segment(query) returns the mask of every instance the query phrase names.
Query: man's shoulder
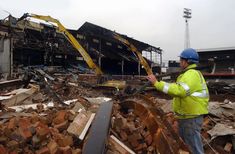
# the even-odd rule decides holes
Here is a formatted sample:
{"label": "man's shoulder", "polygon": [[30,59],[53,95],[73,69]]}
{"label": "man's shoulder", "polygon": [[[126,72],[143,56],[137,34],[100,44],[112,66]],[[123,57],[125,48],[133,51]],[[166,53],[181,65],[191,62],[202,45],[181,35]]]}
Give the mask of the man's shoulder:
{"label": "man's shoulder", "polygon": [[198,74],[198,70],[194,69],[190,69],[184,72],[184,76],[186,74]]}
{"label": "man's shoulder", "polygon": [[189,81],[190,79],[190,81],[193,80],[193,81],[201,79],[200,78],[200,72],[198,70],[194,69],[190,69],[185,72],[184,73],[183,75],[182,73],[181,79]]}

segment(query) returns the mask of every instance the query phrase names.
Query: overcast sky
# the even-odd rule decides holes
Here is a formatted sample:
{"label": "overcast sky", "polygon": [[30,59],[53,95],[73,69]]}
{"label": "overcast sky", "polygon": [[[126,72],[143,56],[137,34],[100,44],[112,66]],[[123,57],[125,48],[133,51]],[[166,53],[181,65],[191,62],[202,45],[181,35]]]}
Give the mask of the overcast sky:
{"label": "overcast sky", "polygon": [[87,21],[92,23],[120,33],[125,34],[136,39],[147,43],[156,47],[160,47],[164,50],[163,57],[164,60],[176,59],[184,47],[185,26],[185,22],[182,16],[183,14],[183,8],[192,8],[192,18],[189,23],[191,47],[199,49],[204,48],[229,47],[235,47],[235,0],[1,0],[0,7],[0,18],[2,19],[8,15],[6,11],[10,12],[13,16],[18,17],[27,12],[44,15],[49,15],[60,20],[61,23],[68,28],[73,29],[77,29]]}

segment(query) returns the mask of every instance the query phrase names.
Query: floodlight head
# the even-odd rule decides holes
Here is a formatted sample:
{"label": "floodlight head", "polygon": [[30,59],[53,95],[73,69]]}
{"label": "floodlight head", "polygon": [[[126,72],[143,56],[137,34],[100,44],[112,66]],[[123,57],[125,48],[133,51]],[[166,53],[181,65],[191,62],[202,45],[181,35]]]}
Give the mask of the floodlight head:
{"label": "floodlight head", "polygon": [[184,13],[183,17],[186,19],[188,19],[192,18],[191,14],[192,15],[191,9],[187,8],[184,8],[183,14]]}

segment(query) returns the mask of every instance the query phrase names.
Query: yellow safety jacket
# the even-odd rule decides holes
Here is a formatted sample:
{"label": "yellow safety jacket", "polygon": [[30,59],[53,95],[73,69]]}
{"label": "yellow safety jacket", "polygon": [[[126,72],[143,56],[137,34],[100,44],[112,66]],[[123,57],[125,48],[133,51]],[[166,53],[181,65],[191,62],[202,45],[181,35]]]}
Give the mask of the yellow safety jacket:
{"label": "yellow safety jacket", "polygon": [[209,94],[208,89],[204,78],[200,71],[193,69],[196,68],[196,64],[191,64],[185,69],[186,71],[178,76],[176,83],[168,83],[163,81],[155,82],[154,86],[155,86],[157,90],[161,91],[174,97],[173,100],[173,111],[175,112],[179,119],[184,119],[193,118],[199,116],[199,115],[208,114],[208,111],[207,106],[208,108]]}

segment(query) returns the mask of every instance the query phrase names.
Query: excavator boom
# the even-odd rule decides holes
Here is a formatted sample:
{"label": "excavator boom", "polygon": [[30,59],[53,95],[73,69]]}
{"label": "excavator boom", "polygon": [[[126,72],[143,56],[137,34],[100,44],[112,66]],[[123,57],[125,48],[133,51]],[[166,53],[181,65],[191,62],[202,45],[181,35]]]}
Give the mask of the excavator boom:
{"label": "excavator boom", "polygon": [[102,75],[103,73],[99,67],[94,63],[92,59],[86,51],[79,43],[74,36],[58,21],[60,20],[55,19],[50,16],[46,16],[33,14],[26,13],[21,18],[20,17],[18,21],[23,19],[29,17],[42,20],[48,22],[56,23],[58,27],[59,32],[63,33],[66,38],[77,50],[82,56],[90,68],[94,70],[97,75]]}
{"label": "excavator boom", "polygon": [[139,52],[137,48],[131,43],[126,39],[120,36],[119,34],[115,33],[114,33],[113,37],[121,42],[129,48],[130,48],[130,50],[136,54],[139,60],[139,61],[146,71],[148,75],[153,74],[152,70],[145,59],[144,58],[141,53],[142,52]]}

